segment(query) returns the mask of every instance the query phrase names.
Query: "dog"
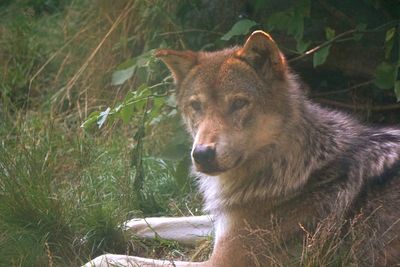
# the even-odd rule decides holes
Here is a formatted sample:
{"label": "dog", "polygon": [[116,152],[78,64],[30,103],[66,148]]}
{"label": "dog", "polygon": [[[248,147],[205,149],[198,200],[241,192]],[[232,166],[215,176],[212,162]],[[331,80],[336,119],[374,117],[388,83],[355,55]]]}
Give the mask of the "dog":
{"label": "dog", "polygon": [[199,188],[204,196],[204,210],[215,217],[215,236],[213,253],[208,261],[201,263],[180,263],[175,266],[227,267],[262,266],[326,266],[335,262],[341,266],[353,264],[359,266],[392,266],[400,263],[400,128],[380,128],[364,126],[346,114],[323,107],[307,99],[299,79],[291,70],[284,56],[270,35],[262,31],[254,31],[242,47],[236,47],[214,52],[179,51],[164,49],[156,53],[172,73],[176,87],[177,103],[188,131],[193,138],[192,157],[194,169],[198,175]]}

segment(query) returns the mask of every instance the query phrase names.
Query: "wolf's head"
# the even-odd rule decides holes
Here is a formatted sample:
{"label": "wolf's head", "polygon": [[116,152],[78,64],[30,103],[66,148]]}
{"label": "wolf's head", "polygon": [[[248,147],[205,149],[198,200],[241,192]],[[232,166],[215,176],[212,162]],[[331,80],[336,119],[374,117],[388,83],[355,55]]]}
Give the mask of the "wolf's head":
{"label": "wolf's head", "polygon": [[247,40],[244,46],[215,52],[202,52],[163,50],[158,51],[156,55],[166,64],[172,73],[177,87],[177,95],[178,105],[189,131],[193,137],[192,159],[197,170],[209,175],[216,175],[229,171],[234,171],[247,161],[254,160],[259,150],[276,143],[282,134],[285,121],[292,113],[290,106],[288,94],[290,80],[285,59],[272,38],[267,34],[261,31],[256,31]]}

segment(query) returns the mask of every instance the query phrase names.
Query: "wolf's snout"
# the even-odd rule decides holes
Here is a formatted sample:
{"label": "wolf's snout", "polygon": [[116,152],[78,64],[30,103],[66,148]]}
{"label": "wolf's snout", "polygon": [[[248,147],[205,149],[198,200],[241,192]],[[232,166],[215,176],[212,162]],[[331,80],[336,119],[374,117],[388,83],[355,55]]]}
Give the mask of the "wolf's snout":
{"label": "wolf's snout", "polygon": [[200,165],[206,167],[213,164],[215,160],[216,156],[216,151],[215,146],[207,145],[196,145],[192,153],[192,156],[195,162]]}

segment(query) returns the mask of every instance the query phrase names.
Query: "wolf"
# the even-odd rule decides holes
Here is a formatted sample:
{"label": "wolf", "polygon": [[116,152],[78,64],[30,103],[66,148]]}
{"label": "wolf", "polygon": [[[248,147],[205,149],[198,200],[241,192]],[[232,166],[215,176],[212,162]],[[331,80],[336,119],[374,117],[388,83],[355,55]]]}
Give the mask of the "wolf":
{"label": "wolf", "polygon": [[[193,138],[192,157],[194,169],[198,176],[199,188],[204,196],[204,210],[215,217],[215,236],[213,253],[208,261],[201,263],[181,263],[175,266],[232,267],[257,266],[298,266],[302,265],[325,266],[332,264],[336,261],[336,265],[375,266],[393,266],[400,263],[400,129],[372,127],[363,125],[349,115],[323,107],[309,100],[298,77],[292,72],[283,54],[269,34],[262,31],[254,31],[242,47],[236,47],[214,52],[177,51],[167,49],[159,50],[156,55],[163,61],[171,72],[175,81],[177,103],[188,131]],[[315,245],[320,254],[325,250],[324,256],[310,260]],[[323,263],[323,258],[335,249],[336,255]],[[340,262],[346,256],[346,263]]]}

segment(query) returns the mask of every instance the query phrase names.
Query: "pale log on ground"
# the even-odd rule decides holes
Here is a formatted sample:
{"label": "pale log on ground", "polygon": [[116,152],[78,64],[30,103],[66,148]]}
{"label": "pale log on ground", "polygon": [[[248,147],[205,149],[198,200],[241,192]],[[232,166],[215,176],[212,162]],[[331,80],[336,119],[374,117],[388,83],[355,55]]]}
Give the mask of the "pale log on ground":
{"label": "pale log on ground", "polygon": [[[133,219],[124,223],[124,230],[129,234],[135,235],[138,237],[151,239],[156,237],[156,236],[164,239],[173,240],[185,245],[194,245],[203,239],[212,234],[213,228],[213,221],[211,216],[206,215],[202,216],[180,217],[159,217],[140,219]],[[94,259],[83,266],[86,267],[127,266],[188,266],[188,262],[182,262],[176,261],[172,262],[168,260],[157,260],[123,255],[105,254]],[[189,265],[192,266],[196,266],[196,262]]]}
{"label": "pale log on ground", "polygon": [[195,263],[179,261],[165,260],[158,260],[139,257],[123,255],[109,254],[105,254],[98,257],[87,263],[83,267],[161,267],[159,266],[166,267],[200,267],[204,266],[203,263]]}
{"label": "pale log on ground", "polygon": [[202,216],[178,217],[159,217],[140,219],[133,219],[125,223],[125,228],[126,232],[131,233],[139,237],[146,238],[154,238],[157,236],[164,239],[173,240],[185,245],[194,245],[199,241],[212,234],[212,217],[207,215]]}

